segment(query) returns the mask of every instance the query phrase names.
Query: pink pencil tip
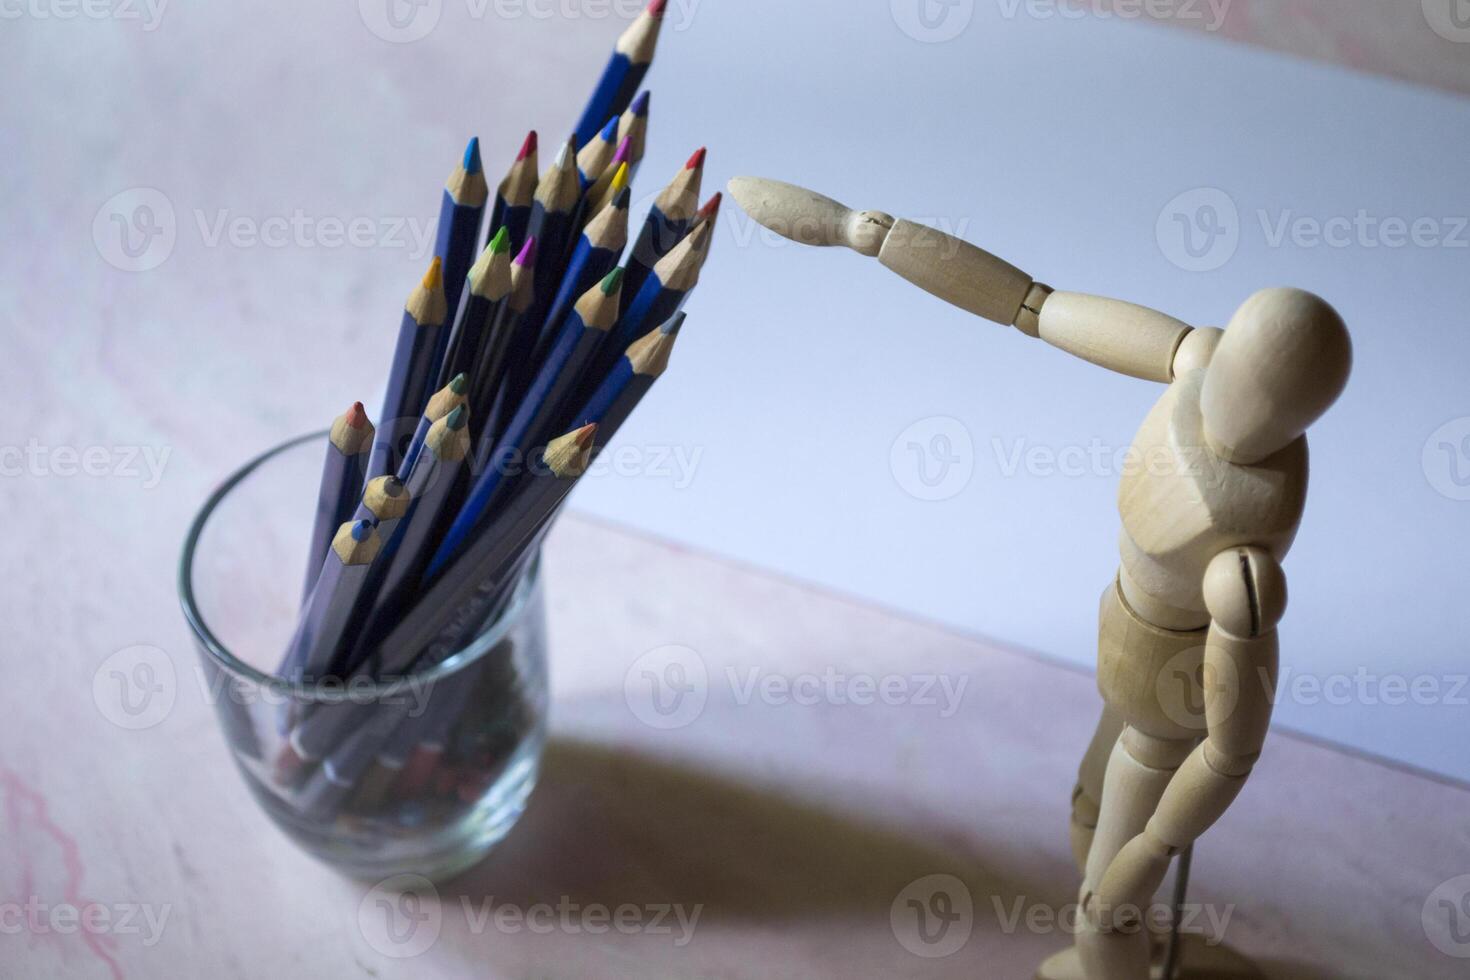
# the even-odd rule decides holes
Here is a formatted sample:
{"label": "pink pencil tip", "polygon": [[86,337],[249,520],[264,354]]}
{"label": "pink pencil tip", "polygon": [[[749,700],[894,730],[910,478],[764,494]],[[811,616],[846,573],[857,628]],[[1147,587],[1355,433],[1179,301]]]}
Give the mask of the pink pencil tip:
{"label": "pink pencil tip", "polygon": [[514,264],[525,266],[534,263],[537,243],[535,236],[529,236],[520,252],[514,260]]}
{"label": "pink pencil tip", "polygon": [[685,169],[692,170],[703,166],[705,162],[707,149],[705,147],[701,147],[691,155],[685,166]]}
{"label": "pink pencil tip", "polygon": [[625,136],[620,143],[614,156],[612,164],[615,165],[628,161],[631,150],[631,136]]}
{"label": "pink pencil tip", "polygon": [[667,0],[651,0],[647,10],[650,16],[657,18],[661,18],[665,11],[667,4]]}
{"label": "pink pencil tip", "polygon": [[528,134],[525,139],[517,157],[517,161],[523,160],[537,151],[538,139],[536,131],[532,130]]}
{"label": "pink pencil tip", "polygon": [[346,423],[351,427],[355,429],[360,429],[367,421],[366,413],[362,403],[359,401],[353,404],[346,413]]}

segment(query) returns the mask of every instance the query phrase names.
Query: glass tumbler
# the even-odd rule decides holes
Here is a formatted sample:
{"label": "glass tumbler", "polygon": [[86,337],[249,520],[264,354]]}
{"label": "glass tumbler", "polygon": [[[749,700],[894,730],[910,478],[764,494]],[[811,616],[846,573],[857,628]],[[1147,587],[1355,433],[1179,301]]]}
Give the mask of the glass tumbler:
{"label": "glass tumbler", "polygon": [[181,602],[202,662],[202,677],[237,767],[258,802],[278,827],[307,852],[353,876],[375,879],[407,872],[441,880],[475,864],[507,833],[521,814],[536,778],[544,742],[547,707],[546,624],[538,557],[528,562],[504,608],[440,661],[403,677],[290,683],[274,675],[298,618],[326,434],[317,432],[288,442],[248,462],[211,495],[194,521],[185,544],[179,576]]}

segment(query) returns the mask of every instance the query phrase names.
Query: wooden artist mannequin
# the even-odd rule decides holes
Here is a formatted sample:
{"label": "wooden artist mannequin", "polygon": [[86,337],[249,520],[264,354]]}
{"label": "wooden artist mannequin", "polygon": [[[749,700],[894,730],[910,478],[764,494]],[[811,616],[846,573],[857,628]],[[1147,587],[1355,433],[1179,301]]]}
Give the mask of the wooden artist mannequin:
{"label": "wooden artist mannequin", "polygon": [[[1142,920],[1174,857],[1213,825],[1235,800],[1259,756],[1271,719],[1278,654],[1276,627],[1286,608],[1286,583],[1280,564],[1293,542],[1303,512],[1308,476],[1306,429],[1339,398],[1351,369],[1351,343],[1343,321],[1326,302],[1301,290],[1270,289],[1249,298],[1224,329],[1197,329],[1154,310],[1111,299],[1054,291],[997,257],[933,229],[877,212],[857,212],[811,191],[763,179],[736,178],[729,189],[748,214],[771,230],[804,244],[849,246],[953,305],[1018,330],[1107,369],[1168,386],[1134,438],[1137,465],[1124,475],[1120,489],[1121,567],[1101,600],[1098,672],[1104,714],[1082,764],[1073,798],[1072,849],[1083,878],[1080,900],[1083,916],[1075,947],[1046,961],[1037,976],[1046,980],[1145,980],[1158,965]],[[1229,951],[1187,949],[1180,977],[1256,976],[1250,967]]]}

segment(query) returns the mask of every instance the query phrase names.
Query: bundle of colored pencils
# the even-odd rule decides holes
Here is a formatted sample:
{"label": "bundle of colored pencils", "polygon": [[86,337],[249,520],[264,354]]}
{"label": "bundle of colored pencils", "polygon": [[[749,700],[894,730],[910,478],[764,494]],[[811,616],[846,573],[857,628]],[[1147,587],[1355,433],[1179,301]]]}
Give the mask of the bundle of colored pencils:
{"label": "bundle of colored pencils", "polygon": [[[367,677],[379,682],[420,674],[466,645],[508,605],[568,493],[666,367],[688,299],[709,253],[721,197],[697,206],[705,153],[699,149],[656,198],[621,266],[629,241],[630,186],[643,156],[650,106],[647,91],[634,97],[653,57],[666,0],[654,0],[621,36],[579,122],[538,180],[536,132],[532,131],[491,201],[477,138],[471,140],[443,193],[434,258],[405,305],[378,428],[357,402],[330,427],[300,619],[278,672],[289,682]],[[441,743],[468,695],[454,689],[434,691],[431,709],[414,718],[376,704],[333,703],[291,707],[280,716],[287,747],[276,761],[276,777],[294,788],[306,812],[328,819],[348,801],[381,796],[382,769],[407,770],[421,746]],[[455,687],[466,689],[485,680],[477,674]]]}

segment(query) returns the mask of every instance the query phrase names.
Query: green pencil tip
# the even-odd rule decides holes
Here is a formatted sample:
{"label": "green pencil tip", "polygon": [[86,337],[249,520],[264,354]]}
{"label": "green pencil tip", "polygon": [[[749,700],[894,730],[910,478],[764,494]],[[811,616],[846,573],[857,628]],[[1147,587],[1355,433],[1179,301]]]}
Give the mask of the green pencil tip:
{"label": "green pencil tip", "polygon": [[491,254],[501,254],[510,251],[510,241],[507,227],[501,226],[491,240],[488,247]]}
{"label": "green pencil tip", "polygon": [[620,287],[625,271],[623,267],[616,267],[601,280],[600,287],[604,295],[610,295]]}
{"label": "green pencil tip", "polygon": [[464,395],[467,389],[467,377],[465,373],[461,372],[452,378],[449,384],[449,388],[452,393],[456,395]]}
{"label": "green pencil tip", "polygon": [[456,406],[445,419],[445,426],[450,431],[457,431],[463,428],[467,423],[467,413],[464,406]]}

